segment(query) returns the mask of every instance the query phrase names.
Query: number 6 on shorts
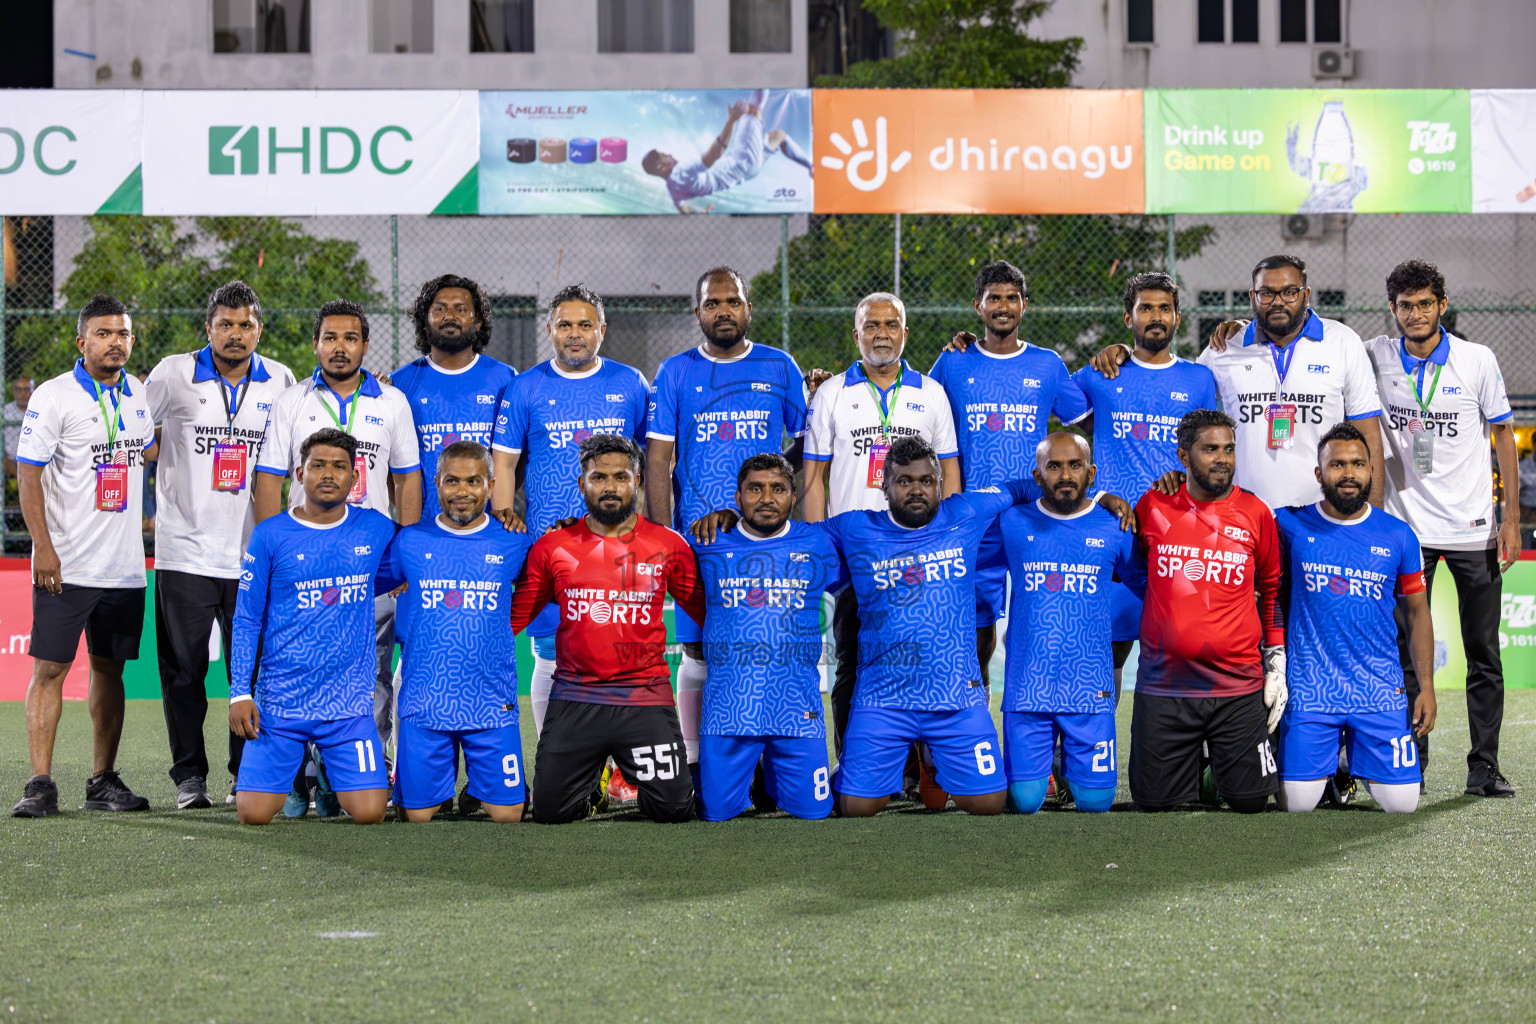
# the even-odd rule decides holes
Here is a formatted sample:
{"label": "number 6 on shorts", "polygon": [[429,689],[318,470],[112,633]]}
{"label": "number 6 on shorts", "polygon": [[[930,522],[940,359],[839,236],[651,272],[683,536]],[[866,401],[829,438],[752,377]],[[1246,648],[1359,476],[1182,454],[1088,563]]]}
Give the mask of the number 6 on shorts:
{"label": "number 6 on shorts", "polygon": [[981,741],[973,748],[978,770],[981,775],[992,775],[996,770],[996,762],[992,752],[992,743],[988,741]]}

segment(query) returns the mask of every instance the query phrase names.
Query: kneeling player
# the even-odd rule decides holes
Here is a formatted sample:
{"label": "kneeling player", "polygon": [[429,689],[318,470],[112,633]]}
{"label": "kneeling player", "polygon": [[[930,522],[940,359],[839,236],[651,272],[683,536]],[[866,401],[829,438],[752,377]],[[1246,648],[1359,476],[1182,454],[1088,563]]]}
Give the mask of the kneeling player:
{"label": "kneeling player", "polygon": [[[1294,813],[1314,810],[1335,770],[1341,731],[1347,744],[1350,768],[1386,812],[1411,812],[1417,808],[1421,775],[1415,738],[1430,733],[1437,712],[1432,682],[1434,642],[1419,541],[1407,523],[1368,504],[1373,479],[1365,438],[1355,426],[1341,422],[1320,439],[1318,475],[1324,498],[1314,505],[1281,509],[1276,515],[1286,562],[1285,601],[1290,699],[1277,735],[1281,807]],[[1410,627],[1410,650],[1422,687],[1413,709],[1411,733],[1404,728],[1407,700],[1397,647],[1394,609],[1401,601]]]}
{"label": "kneeling player", "polygon": [[292,787],[309,741],[317,745],[342,808],[359,824],[382,823],[389,793],[384,751],[372,714],[375,682],[374,577],[395,529],[391,519],[371,509],[348,506],[358,445],[351,435],[326,427],[303,441],[296,482],[304,491],[304,503],[256,525],[244,558],[233,624],[229,721],[232,732],[246,739],[237,782],[236,807],[242,824],[267,825],[280,809]]}
{"label": "kneeling player", "polygon": [[1123,530],[1118,517],[1086,498],[1095,474],[1087,441],[1073,432],[1052,433],[1037,448],[1034,476],[1043,493],[1036,503],[1007,509],[999,521],[1012,582],[1003,705],[1004,761],[1010,810],[1035,814],[1045,800],[1057,736],[1062,740],[1064,772],[1079,811],[1104,812],[1113,804],[1117,782],[1114,672],[1111,631],[1115,573],[1139,595],[1145,578],[1134,558],[1134,533]]}
{"label": "kneeling player", "polygon": [[400,599],[397,630],[402,646],[402,684],[399,692],[395,800],[407,821],[426,822],[454,794],[459,750],[463,752],[467,784],[459,805],[461,814],[482,806],[494,821],[508,823],[522,820],[526,791],[518,713],[515,638],[506,625],[511,593],[531,542],[526,533],[508,531],[484,513],[493,484],[491,454],[477,442],[461,440],[443,447],[435,468],[439,515],[399,531],[379,569],[378,588],[383,593],[408,584]]}
{"label": "kneeling player", "polygon": [[831,811],[831,792],[818,666],[821,650],[822,593],[846,585],[838,552],[820,525],[789,521],[795,497],[792,466],[781,454],[765,453],[747,458],[739,469],[736,500],[740,513],[738,528],[715,536],[711,518],[725,525],[738,520],[727,510],[695,523],[697,551],[707,599],[702,641],[709,671],[703,690],[699,794],[704,821],[731,819],[752,806],[750,792],[757,763],[762,761],[767,789],[779,808],[799,818],[825,818]]}

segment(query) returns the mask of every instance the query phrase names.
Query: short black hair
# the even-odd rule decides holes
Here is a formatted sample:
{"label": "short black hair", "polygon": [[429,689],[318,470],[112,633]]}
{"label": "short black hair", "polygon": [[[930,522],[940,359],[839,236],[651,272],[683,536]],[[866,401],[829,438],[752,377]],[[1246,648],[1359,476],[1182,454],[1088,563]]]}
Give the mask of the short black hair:
{"label": "short black hair", "polygon": [[1389,304],[1394,304],[1398,295],[1407,292],[1430,288],[1437,300],[1445,300],[1446,294],[1444,277],[1435,264],[1419,259],[1410,259],[1397,265],[1386,278],[1386,285]]}
{"label": "short black hair", "polygon": [[1211,409],[1196,409],[1185,414],[1181,419],[1177,429],[1177,447],[1188,452],[1197,440],[1200,431],[1214,427],[1225,427],[1235,432],[1235,424],[1232,418],[1223,411]]}
{"label": "short black hair", "polygon": [[1169,274],[1162,272],[1144,272],[1135,275],[1129,279],[1122,295],[1126,314],[1132,313],[1139,294],[1144,291],[1160,291],[1168,293],[1172,296],[1175,313],[1179,313],[1179,290],[1174,280]]}
{"label": "short black hair", "polygon": [[701,303],[703,299],[704,288],[707,282],[716,277],[731,277],[737,284],[743,301],[749,301],[747,283],[743,276],[735,269],[726,265],[720,265],[705,271],[697,280],[694,292],[696,303]]}
{"label": "short black hair", "polygon": [[489,450],[478,442],[467,439],[460,439],[443,447],[438,454],[435,478],[441,479],[443,468],[447,460],[455,458],[477,459],[483,462],[486,478],[493,476],[493,461]]}
{"label": "short black hair", "polygon": [[989,285],[1010,283],[1015,285],[1027,296],[1025,275],[1015,265],[1003,260],[997,260],[983,266],[977,274],[975,290],[975,299],[980,301]]}
{"label": "short black hair", "polygon": [[357,453],[357,440],[349,434],[334,427],[327,427],[314,432],[302,442],[300,450],[300,466],[304,464],[313,448],[321,446],[338,448],[346,451],[349,458],[355,460]]}
{"label": "short black hair", "polygon": [[794,488],[794,471],[792,466],[783,455],[771,451],[754,455],[744,460],[738,472],[736,488],[740,489],[749,474],[754,472],[769,471],[781,473],[788,478],[792,492]]}
{"label": "short black hair", "polygon": [[905,466],[921,460],[928,459],[938,463],[938,458],[934,448],[924,439],[915,435],[905,435],[893,441],[886,457],[887,466]]}
{"label": "short black hair", "polygon": [[77,337],[85,337],[88,320],[96,317],[120,315],[131,316],[128,306],[119,299],[103,293],[97,293],[91,297],[81,309],[77,318]]}
{"label": "short black hair", "polygon": [[348,316],[358,318],[362,341],[367,343],[370,335],[369,323],[363,307],[358,303],[348,300],[336,299],[324,303],[319,309],[314,318],[312,330],[312,342],[319,342],[322,324],[325,318],[333,316]]}
{"label": "short black hair", "polygon": [[217,309],[221,307],[233,310],[249,307],[258,323],[263,322],[261,306],[255,291],[245,282],[237,279],[228,282],[220,286],[211,293],[207,301],[205,323],[211,324]]}
{"label": "short black hair", "polygon": [[415,330],[415,346],[422,355],[429,354],[431,347],[428,337],[428,315],[438,293],[444,289],[453,288],[467,290],[472,297],[473,313],[480,324],[472,345],[474,352],[479,353],[485,350],[491,338],[492,322],[489,299],[479,285],[471,279],[451,274],[445,274],[424,283],[414,303],[412,314]]}
{"label": "short black hair", "polygon": [[1303,288],[1307,284],[1306,261],[1300,257],[1292,255],[1278,254],[1264,257],[1256,263],[1250,275],[1250,281],[1257,277],[1258,273],[1263,270],[1272,270],[1290,267],[1297,269],[1301,274]]}
{"label": "short black hair", "polygon": [[583,475],[590,464],[601,456],[612,454],[619,454],[627,457],[631,465],[631,470],[638,477],[641,471],[642,457],[640,447],[630,438],[613,434],[593,434],[579,444],[579,462]]}
{"label": "short black hair", "polygon": [[602,299],[594,291],[582,284],[573,284],[560,289],[551,299],[547,311],[546,324],[551,322],[558,307],[567,301],[582,301],[592,306],[596,311],[600,325],[606,325],[606,317]]}
{"label": "short black hair", "polygon": [[1347,421],[1336,424],[1320,437],[1317,447],[1317,452],[1320,457],[1326,445],[1331,442],[1336,441],[1367,443],[1363,433],[1355,426]]}

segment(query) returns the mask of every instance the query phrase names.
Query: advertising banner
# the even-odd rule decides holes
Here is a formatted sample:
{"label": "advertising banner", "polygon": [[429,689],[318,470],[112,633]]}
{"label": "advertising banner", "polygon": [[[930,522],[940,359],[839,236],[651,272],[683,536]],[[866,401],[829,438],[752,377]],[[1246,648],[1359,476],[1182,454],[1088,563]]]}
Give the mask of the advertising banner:
{"label": "advertising banner", "polygon": [[483,214],[565,214],[788,213],[812,211],[811,95],[809,90],[704,90],[694,91],[492,92],[480,93],[479,212]]}
{"label": "advertising banner", "polygon": [[1471,208],[1471,144],[1469,94],[1463,90],[1160,90],[1144,92],[1147,161],[1146,208],[1149,213],[1263,213],[1468,212]]}
{"label": "advertising banner", "polygon": [[[1500,656],[1506,688],[1536,688],[1536,552],[1527,551],[1504,575],[1499,634]],[[1437,688],[1463,689],[1466,682],[1466,659],[1460,633],[1456,588],[1443,564],[1437,573],[1436,587],[1431,602],[1435,641],[1435,683]]]}
{"label": "advertising banner", "polygon": [[112,213],[137,214],[141,212],[142,93],[117,90],[5,90],[0,90],[0,212],[9,215],[52,215]]}
{"label": "advertising banner", "polygon": [[1140,93],[1133,91],[1051,90],[815,90],[814,99],[818,168],[815,210],[819,213],[1136,213],[1145,207]]}
{"label": "advertising banner", "polygon": [[1515,212],[1536,213],[1536,90],[1474,90],[1471,94],[1472,178],[1472,207],[1474,212]]}
{"label": "advertising banner", "polygon": [[475,213],[476,92],[468,91],[152,91],[144,93],[144,214],[155,215],[305,215]]}

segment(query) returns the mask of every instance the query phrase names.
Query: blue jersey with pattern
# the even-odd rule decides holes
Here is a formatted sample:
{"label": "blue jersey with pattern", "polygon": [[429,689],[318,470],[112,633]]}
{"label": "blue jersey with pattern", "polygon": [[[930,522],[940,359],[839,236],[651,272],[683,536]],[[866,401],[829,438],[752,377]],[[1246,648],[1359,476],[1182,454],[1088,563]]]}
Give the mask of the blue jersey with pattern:
{"label": "blue jersey with pattern", "polygon": [[693,542],[707,599],[702,641],[709,675],[703,690],[702,735],[824,737],[818,664],[822,651],[822,596],[847,584],[838,552],[823,525],[791,521],[777,537],[757,538],[739,525],[707,546]]}
{"label": "blue jersey with pattern", "polygon": [[291,510],[272,516],[255,527],[243,559],[233,623],[231,653],[232,699],[253,694],[259,712],[284,718],[327,721],[372,714],[377,671],[374,624],[375,573],[396,528],[389,518],[371,509],[347,505],[343,519],[327,527],[298,521]]}
{"label": "blue jersey with pattern", "polygon": [[999,522],[1013,585],[1006,642],[1006,671],[1002,710],[1009,712],[1087,713],[1114,710],[1114,688],[1111,634],[1114,575],[1129,583],[1145,573],[1135,563],[1135,532],[1122,530],[1118,517],[1094,503],[1072,517],[1055,516],[1037,502],[1005,510]]}
{"label": "blue jersey with pattern", "polygon": [[698,348],[669,357],[659,366],[651,393],[648,436],[674,441],[676,466],[673,481],[673,527],[680,531],[709,512],[734,507],[737,473],[743,461],[755,454],[783,451],[786,436],[801,437],[806,429],[807,406],[802,373],[792,357],[782,350],[754,342],[744,356],[727,361],[710,358]]}
{"label": "blue jersey with pattern", "polygon": [[586,514],[578,483],[580,475],[579,445],[593,434],[619,434],[644,444],[648,388],[641,373],[628,365],[603,358],[597,369],[582,376],[565,376],[547,360],[519,375],[505,392],[496,422],[494,444],[499,450],[520,453],[525,472],[526,520],[530,534],[536,538],[559,519]]}
{"label": "blue jersey with pattern", "polygon": [[471,365],[459,371],[442,370],[423,356],[394,371],[389,382],[404,394],[410,403],[420,451],[423,489],[423,519],[430,519],[439,512],[436,483],[436,466],[439,452],[447,445],[459,440],[472,440],[487,447],[491,445],[494,421],[506,386],[515,378],[516,371],[508,365],[481,353]]}
{"label": "blue jersey with pattern", "polygon": [[518,723],[516,645],[509,625],[512,592],[533,539],[532,534],[507,532],[498,521],[488,519],[472,532],[448,529],[435,517],[402,529],[391,543],[378,572],[377,585],[381,593],[407,583],[407,589],[397,598],[396,633],[402,647],[402,680],[398,695],[398,715],[424,728],[439,730],[474,730],[500,728]]}
{"label": "blue jersey with pattern", "polygon": [[1198,408],[1220,409],[1221,405],[1215,377],[1208,367],[1176,357],[1170,364],[1146,364],[1134,359],[1123,365],[1117,378],[1109,380],[1088,365],[1072,375],[1087,399],[1093,415],[1093,442],[1097,487],[1133,503],[1164,473],[1182,468],[1177,456],[1177,427],[1184,414]]}
{"label": "blue jersey with pattern", "polygon": [[969,491],[943,499],[934,519],[926,526],[912,530],[897,524],[888,511],[853,510],[834,517],[826,524],[842,555],[858,598],[860,623],[859,660],[853,705],[912,710],[954,710],[987,704],[975,647],[977,556],[983,534],[1006,508],[1029,498],[1029,488],[1021,481],[1010,481],[1000,490]]}
{"label": "blue jersey with pattern", "polygon": [[1052,414],[1068,425],[1088,415],[1087,402],[1057,352],[1027,343],[1011,356],[994,356],[975,344],[962,353],[942,352],[928,374],[943,386],[952,407],[966,490],[1001,485],[1004,481],[1025,476],[1034,465],[1035,448],[1049,433],[1048,421]]}
{"label": "blue jersey with pattern", "polygon": [[1407,709],[1394,614],[1399,593],[1423,590],[1421,546],[1409,524],[1380,509],[1370,508],[1363,518],[1347,522],[1329,518],[1315,505],[1282,508],[1275,513],[1286,571],[1280,597],[1285,616],[1289,711],[1353,714]]}

